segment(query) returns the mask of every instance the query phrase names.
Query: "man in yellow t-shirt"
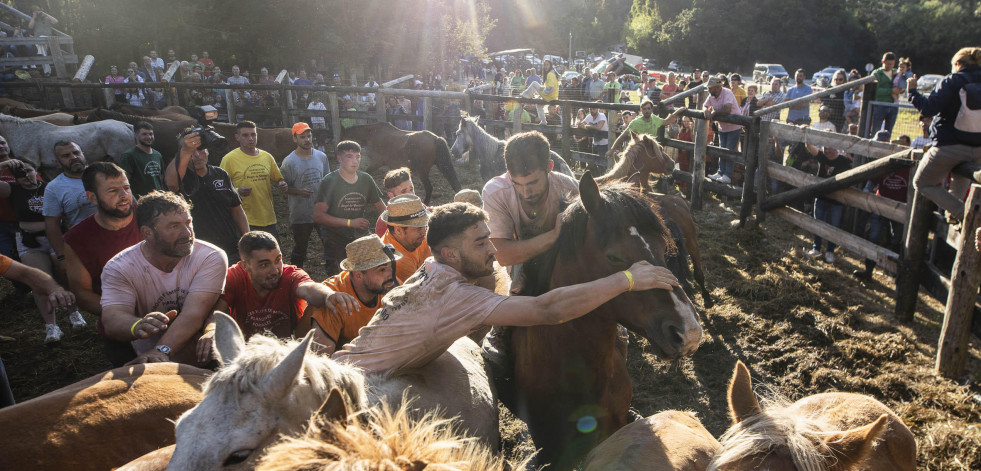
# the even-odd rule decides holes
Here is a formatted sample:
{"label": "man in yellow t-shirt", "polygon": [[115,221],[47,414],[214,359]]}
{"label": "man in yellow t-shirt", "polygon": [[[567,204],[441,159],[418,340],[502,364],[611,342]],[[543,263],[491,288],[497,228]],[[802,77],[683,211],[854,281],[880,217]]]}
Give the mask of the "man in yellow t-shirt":
{"label": "man in yellow t-shirt", "polygon": [[251,231],[264,231],[272,234],[278,239],[277,220],[273,205],[271,182],[275,182],[280,191],[286,192],[288,187],[272,155],[257,148],[257,132],[256,123],[249,121],[242,121],[237,124],[235,138],[241,146],[224,155],[219,166],[226,171],[242,199],[242,205],[247,217]]}
{"label": "man in yellow t-shirt", "polygon": [[382,213],[381,218],[387,225],[387,230],[382,239],[384,243],[392,245],[403,257],[396,263],[396,278],[401,282],[407,280],[432,254],[426,239],[428,229],[429,213],[419,197],[413,194],[404,194],[392,198],[388,203],[387,209]]}

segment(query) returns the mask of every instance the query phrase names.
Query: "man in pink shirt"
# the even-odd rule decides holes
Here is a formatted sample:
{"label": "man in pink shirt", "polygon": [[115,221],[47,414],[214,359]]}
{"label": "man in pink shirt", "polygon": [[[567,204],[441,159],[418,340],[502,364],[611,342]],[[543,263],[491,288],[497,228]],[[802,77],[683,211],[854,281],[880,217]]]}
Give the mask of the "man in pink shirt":
{"label": "man in pink shirt", "polygon": [[228,264],[224,251],[209,243],[195,239],[188,203],[175,193],[154,191],[139,199],[136,211],[136,218],[143,241],[117,254],[105,266],[102,276],[102,318],[107,336],[118,341],[131,341],[137,356],[131,363],[174,362],[203,365],[210,359],[214,327],[211,319],[216,302],[223,291]]}
{"label": "man in pink shirt", "polygon": [[[739,104],[731,90],[723,87],[723,80],[718,77],[709,77],[708,84],[709,95],[704,104],[704,111],[705,119],[710,120],[718,116],[741,113]],[[741,125],[719,122],[719,137],[721,146],[732,151],[737,151],[741,132]],[[732,183],[733,163],[725,158],[719,158],[719,171],[708,178],[726,184]]]}

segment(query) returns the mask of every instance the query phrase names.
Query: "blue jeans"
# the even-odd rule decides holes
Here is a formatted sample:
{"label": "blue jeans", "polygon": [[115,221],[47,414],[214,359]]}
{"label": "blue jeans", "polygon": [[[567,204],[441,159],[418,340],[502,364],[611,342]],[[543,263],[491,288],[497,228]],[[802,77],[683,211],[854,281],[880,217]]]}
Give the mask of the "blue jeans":
{"label": "blue jeans", "polygon": [[0,254],[16,259],[16,236],[19,226],[17,222],[0,222]]}
{"label": "blue jeans", "polygon": [[872,116],[870,135],[875,136],[873,135],[883,127],[891,134],[898,116],[898,108],[896,107],[879,105],[873,105],[874,110]]}
{"label": "blue jeans", "polygon": [[[843,205],[818,198],[814,202],[814,218],[821,221],[827,222],[835,227],[840,227],[843,210]],[[813,249],[821,251],[823,239],[815,234],[813,241]],[[837,246],[829,240],[827,244],[826,252],[833,252]]]}
{"label": "blue jeans", "polygon": [[[742,129],[738,129],[728,132],[718,132],[719,138],[720,146],[732,151],[738,151],[739,140]],[[734,166],[733,162],[727,158],[719,158],[719,171],[724,175],[732,178]]]}

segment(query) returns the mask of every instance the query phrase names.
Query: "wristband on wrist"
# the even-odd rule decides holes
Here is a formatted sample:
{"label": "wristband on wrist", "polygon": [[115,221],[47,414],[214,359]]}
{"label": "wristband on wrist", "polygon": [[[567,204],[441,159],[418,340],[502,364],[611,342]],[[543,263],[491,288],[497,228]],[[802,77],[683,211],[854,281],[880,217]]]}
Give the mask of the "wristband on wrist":
{"label": "wristband on wrist", "polygon": [[634,281],[632,273],[628,270],[623,270],[623,272],[627,278],[629,284],[627,292],[628,291],[632,291],[634,287]]}
{"label": "wristband on wrist", "polygon": [[351,225],[351,219],[347,219],[347,227],[350,227]]}
{"label": "wristband on wrist", "polygon": [[133,323],[130,330],[133,337],[136,337],[135,331],[135,327],[144,319],[141,318],[139,319],[137,319],[137,321]]}

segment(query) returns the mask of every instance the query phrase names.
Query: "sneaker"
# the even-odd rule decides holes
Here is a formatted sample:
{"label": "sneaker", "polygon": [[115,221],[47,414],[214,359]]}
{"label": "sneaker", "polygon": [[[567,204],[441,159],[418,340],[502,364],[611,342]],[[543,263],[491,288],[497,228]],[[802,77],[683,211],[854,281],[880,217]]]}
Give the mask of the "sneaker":
{"label": "sneaker", "polygon": [[827,252],[824,254],[824,258],[827,263],[834,263],[835,259],[833,252]]}
{"label": "sneaker", "polygon": [[821,251],[812,248],[812,249],[807,252],[806,254],[808,257],[815,258],[821,255]]}
{"label": "sneaker", "polygon": [[867,281],[871,280],[872,276],[872,272],[867,270],[854,270],[852,273],[853,276],[860,280]]}
{"label": "sneaker", "polygon": [[716,180],[719,183],[726,184],[730,184],[731,180],[729,176],[723,175]]}
{"label": "sneaker", "polygon": [[86,327],[87,323],[79,311],[76,310],[70,314],[69,318],[71,325],[73,329],[77,328]]}
{"label": "sneaker", "polygon": [[46,344],[48,344],[61,341],[63,334],[62,330],[55,324],[46,324],[46,334],[44,342]]}
{"label": "sneaker", "polygon": [[708,178],[713,181],[717,181],[722,175],[722,174],[718,172],[714,174],[707,177]]}

